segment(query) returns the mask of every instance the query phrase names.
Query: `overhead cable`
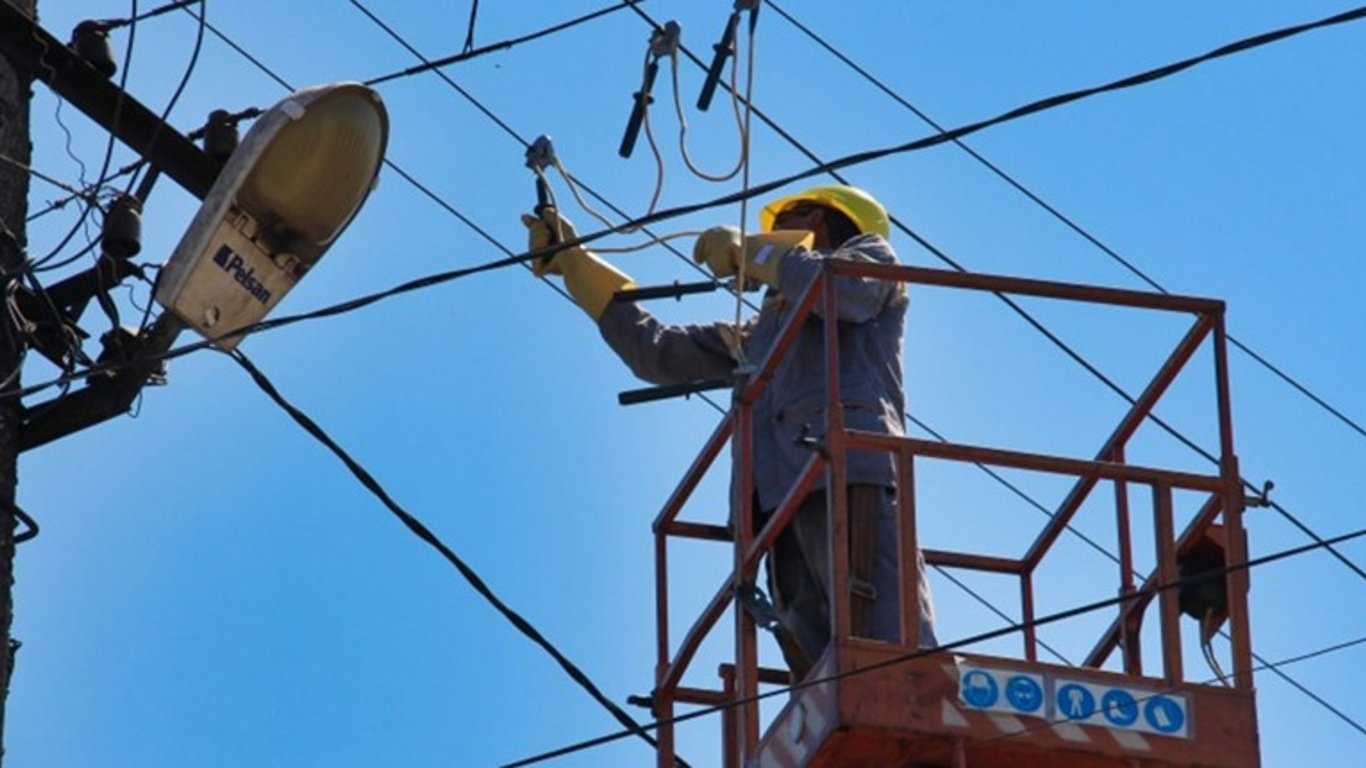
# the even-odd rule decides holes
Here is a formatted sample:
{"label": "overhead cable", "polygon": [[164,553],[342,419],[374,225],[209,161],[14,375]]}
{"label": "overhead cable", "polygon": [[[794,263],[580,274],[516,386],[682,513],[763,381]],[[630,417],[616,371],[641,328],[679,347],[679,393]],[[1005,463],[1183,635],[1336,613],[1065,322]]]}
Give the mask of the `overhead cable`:
{"label": "overhead cable", "polygon": [[[373,86],[440,68],[495,52],[509,49],[521,44],[563,31],[632,6],[645,0],[623,0],[621,2],[529,34],[472,49],[474,15],[477,11],[477,1],[472,11],[470,33],[466,41],[466,48],[460,53],[430,61],[392,73],[375,77],[365,81],[364,85]],[[368,15],[369,11],[356,0],[350,1]]]}
{"label": "overhead cable", "polygon": [[[956,138],[952,142],[975,160],[1063,224],[1104,253],[1153,289],[1165,294],[1168,290],[1126,258],[1015,178],[960,139]],[[884,93],[937,131],[945,132],[946,128],[900,95],[871,73],[771,0],[765,0],[766,4],[787,21]],[[1229,342],[1279,378],[1360,435],[1366,438],[1366,428],[1340,411],[1282,369],[1254,351],[1230,333]]]}
{"label": "overhead cable", "polygon": [[0,153],[0,161],[26,174],[45,182],[66,192],[74,197],[84,195],[81,190],[37,169],[23,163],[3,153]]}
{"label": "overhead cable", "polygon": [[[938,573],[974,599],[1002,620],[1012,622],[1017,621],[1001,610],[982,595],[970,587],[963,581],[953,575],[951,569],[935,564],[931,566]],[[1043,640],[1036,637],[1035,641],[1065,665],[1074,667],[1077,665],[1059,651]]]}
{"label": "overhead cable", "polygon": [[[919,659],[958,650],[1018,633],[1024,630],[1071,619],[1101,610],[1123,606],[1127,602],[1150,598],[1165,591],[1181,588],[1182,580],[1176,580],[1139,589],[1133,593],[1090,603],[1023,622],[967,637],[932,648],[920,649],[870,664],[819,677],[812,677],[797,683],[700,709],[668,719],[644,724],[644,730],[655,730],[665,725],[676,725],[768,699],[789,695],[804,689],[869,673]],[[1328,539],[1324,544],[1312,543],[1208,571],[1211,579],[1237,571],[1248,570],[1302,555],[1326,546],[1342,544],[1366,536],[1365,528]],[[519,768],[614,742],[633,735],[632,731],[620,731],[580,742],[504,765],[500,768]],[[1338,644],[1327,650],[1306,654],[1295,659],[1310,658],[1363,643],[1365,639]]]}
{"label": "overhead cable", "polygon": [[[439,68],[428,68],[467,102],[496,125],[507,135],[519,144],[525,152],[533,144],[488,107]],[[428,64],[433,63],[403,36],[366,6],[358,0],[348,0],[357,9],[398,44],[420,61]],[[631,226],[631,217],[621,208],[610,201],[582,180],[572,177],[560,166],[559,171],[565,175],[567,183],[583,189],[592,197],[628,222],[625,226]],[[662,238],[657,238],[675,257],[690,268],[707,278],[715,280],[707,270]],[[656,237],[649,229],[641,226],[641,230],[652,237]],[[757,311],[757,307],[750,303],[751,308]],[[633,4],[633,9],[639,11]]]}
{"label": "overhead cable", "polygon": [[[138,0],[131,0],[128,37],[124,57],[124,65],[120,74],[119,83],[103,159],[97,178],[107,178],[114,151],[118,127],[121,119],[129,74],[135,42],[138,17]],[[39,265],[57,256],[66,245],[84,225],[95,204],[94,200],[83,198],[84,206],[76,223],[56,248],[39,259],[33,261],[33,265]],[[76,159],[82,170],[81,182],[84,183],[84,163]],[[59,117],[58,122],[66,132],[66,127]],[[44,62],[43,66],[51,69],[50,65]],[[58,111],[62,102],[59,97]],[[71,136],[67,130],[68,140]]]}
{"label": "overhead cable", "polygon": [[465,52],[473,51],[474,46],[474,39],[479,7],[479,0],[472,0],[466,37],[463,48]]}
{"label": "overhead cable", "polygon": [[[176,87],[161,114],[142,152],[144,158],[150,156],[171,112],[183,94],[197,66],[202,48],[207,20],[207,0],[195,0],[199,6],[198,21],[194,45],[187,65]],[[136,172],[128,181],[125,193],[131,193],[137,178]],[[184,7],[185,3],[174,3],[158,12]],[[107,162],[102,174],[108,170]]]}
{"label": "overhead cable", "polygon": [[135,24],[141,21],[151,18],[201,2],[201,0],[178,0],[139,14],[135,11],[129,18],[104,20],[100,24],[106,29],[114,29]]}
{"label": "overhead cable", "polygon": [[452,565],[475,591],[522,634],[552,657],[565,673],[626,728],[655,748],[659,745],[632,717],[603,693],[591,679],[532,624],[498,597],[476,571],[419,520],[398,504],[369,472],[347,452],[309,416],[286,399],[266,376],[238,349],[228,354],[246,371],[256,385],[302,428],[341,461],[358,481],[374,496],[412,533],[435,550]]}
{"label": "overhead cable", "polygon": [[251,63],[260,71],[288,91],[295,91],[293,87],[234,41],[229,38],[214,25],[203,18],[201,14],[198,14],[186,6],[185,12],[196,19],[204,23],[209,32]]}
{"label": "overhead cable", "polygon": [[[993,117],[901,144],[846,155],[805,170],[760,184],[743,193],[734,193],[703,202],[660,210],[653,215],[634,220],[629,224],[651,223],[739,202],[744,199],[772,192],[793,183],[841,169],[864,164],[891,156],[923,150],[1002,124],[1098,95],[1130,88],[1160,80],[1206,62],[1244,52],[1311,31],[1366,18],[1366,5],[1353,10],[1317,21],[1278,30],[1234,42],[1209,52],[1101,85],[1074,91],[1034,101]],[[654,24],[654,20],[633,5],[633,10]]]}
{"label": "overhead cable", "polygon": [[145,164],[145,160],[139,159],[102,178],[88,184],[81,189],[74,189],[66,196],[50,202],[43,208],[27,216],[26,221],[30,223],[57,210],[63,209],[66,205],[75,200],[94,201],[100,189],[116,179],[137,171]]}
{"label": "overhead cable", "polygon": [[138,0],[131,0],[127,40],[114,107],[109,125],[109,134],[102,164],[96,178],[103,178],[108,173],[121,120],[133,54],[135,47],[138,22]]}

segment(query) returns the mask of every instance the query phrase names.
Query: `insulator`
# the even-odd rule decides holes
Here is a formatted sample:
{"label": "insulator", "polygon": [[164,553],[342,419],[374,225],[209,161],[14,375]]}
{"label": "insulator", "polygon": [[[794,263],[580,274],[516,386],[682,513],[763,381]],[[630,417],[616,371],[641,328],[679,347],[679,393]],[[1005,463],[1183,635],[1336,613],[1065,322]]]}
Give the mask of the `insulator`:
{"label": "insulator", "polygon": [[141,249],[141,204],[136,198],[126,195],[121,195],[110,204],[105,220],[101,244],[104,251],[112,256],[123,259],[128,259],[138,254]]}
{"label": "insulator", "polygon": [[74,29],[70,46],[77,55],[106,77],[112,77],[117,69],[106,25],[99,22],[87,20],[80,23]]}
{"label": "insulator", "polygon": [[239,142],[239,134],[236,122],[230,113],[222,109],[212,111],[209,116],[204,135],[204,150],[212,158],[220,163],[226,162],[236,148]]}

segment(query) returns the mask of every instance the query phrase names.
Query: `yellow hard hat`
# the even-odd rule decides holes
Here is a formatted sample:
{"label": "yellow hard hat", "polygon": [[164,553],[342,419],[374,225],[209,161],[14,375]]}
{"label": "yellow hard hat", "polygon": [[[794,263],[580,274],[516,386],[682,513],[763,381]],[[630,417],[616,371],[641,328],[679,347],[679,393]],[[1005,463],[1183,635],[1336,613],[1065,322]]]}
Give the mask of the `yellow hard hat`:
{"label": "yellow hard hat", "polygon": [[811,188],[799,193],[778,199],[765,206],[759,213],[760,228],[763,233],[771,231],[775,219],[781,211],[799,203],[811,203],[829,207],[839,211],[848,217],[863,234],[877,234],[886,239],[890,237],[890,222],[886,210],[876,199],[866,192],[855,187],[840,185],[825,185]]}

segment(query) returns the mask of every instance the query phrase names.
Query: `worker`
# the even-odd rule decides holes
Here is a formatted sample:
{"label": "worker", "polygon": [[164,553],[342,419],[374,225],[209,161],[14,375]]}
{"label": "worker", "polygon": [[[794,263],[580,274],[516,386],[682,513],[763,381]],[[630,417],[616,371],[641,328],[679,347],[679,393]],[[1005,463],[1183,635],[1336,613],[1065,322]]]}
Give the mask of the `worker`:
{"label": "worker", "polygon": [[[767,288],[759,313],[737,328],[729,323],[665,325],[635,302],[611,300],[614,292],[635,286],[630,277],[583,247],[567,247],[536,266],[537,275],[563,274],[567,291],[595,322],[607,343],[640,379],[660,385],[731,377],[741,361],[762,361],[791,313],[791,305],[828,259],[894,265],[898,259],[888,241],[889,220],[884,207],[866,192],[849,186],[820,186],[770,203],[760,211],[760,233],[746,237],[735,227],[717,226],[700,234],[692,255],[718,278],[734,277],[744,261],[746,283],[761,283]],[[837,277],[841,395],[846,428],[893,435],[903,435],[902,347],[908,299],[904,283],[845,276]],[[753,478],[756,531],[777,508],[826,430],[824,323],[806,322],[753,409]],[[899,637],[899,590],[896,580],[896,458],[886,452],[852,451],[847,455],[848,511],[850,523],[850,612],[855,636],[894,641]],[[775,633],[794,680],[802,679],[830,642],[826,494],[821,479],[775,542],[768,564],[769,587],[779,624]],[[578,238],[573,226],[550,207],[539,216],[523,215],[531,250]],[[930,591],[918,552],[921,646],[936,646]]]}

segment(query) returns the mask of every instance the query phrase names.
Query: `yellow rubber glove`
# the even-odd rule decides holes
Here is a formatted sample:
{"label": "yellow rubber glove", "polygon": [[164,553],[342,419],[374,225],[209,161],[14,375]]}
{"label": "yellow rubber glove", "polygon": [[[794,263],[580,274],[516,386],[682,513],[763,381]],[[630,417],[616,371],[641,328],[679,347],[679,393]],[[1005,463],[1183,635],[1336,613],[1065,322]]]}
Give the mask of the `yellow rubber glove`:
{"label": "yellow rubber glove", "polygon": [[753,234],[743,238],[739,229],[732,226],[717,226],[704,231],[694,244],[693,257],[696,263],[706,265],[718,279],[738,274],[740,260],[745,259],[746,283],[762,283],[778,288],[778,268],[782,259],[795,247],[811,248],[814,235],[806,230],[783,230],[760,234]]}
{"label": "yellow rubber glove", "polygon": [[[559,250],[550,259],[538,259],[533,265],[533,274],[538,277],[555,274],[563,275],[566,289],[585,312],[596,322],[606,309],[616,291],[636,286],[635,282],[627,275],[583,247],[575,246]],[[577,239],[578,235],[571,223],[559,215],[554,208],[545,207],[540,218],[529,214],[522,214],[522,221],[528,230],[528,250],[538,250],[549,247],[554,243]]]}

